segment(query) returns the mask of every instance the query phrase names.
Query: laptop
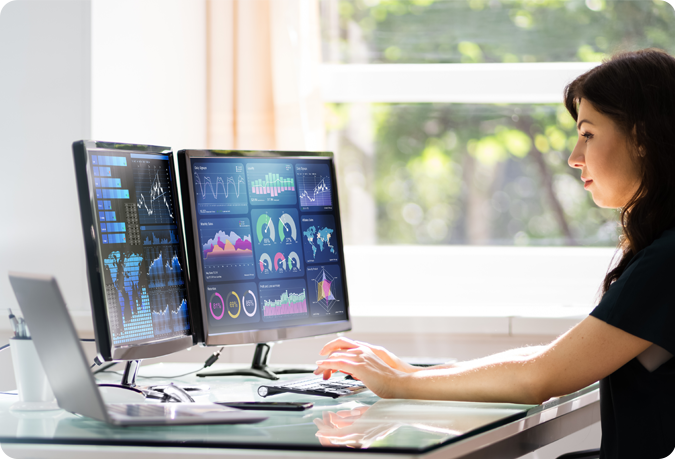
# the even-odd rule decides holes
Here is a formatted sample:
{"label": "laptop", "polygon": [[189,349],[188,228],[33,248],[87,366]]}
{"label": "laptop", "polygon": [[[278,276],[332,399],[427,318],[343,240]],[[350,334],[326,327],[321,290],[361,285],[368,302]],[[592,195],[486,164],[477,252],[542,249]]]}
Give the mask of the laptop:
{"label": "laptop", "polygon": [[268,418],[257,414],[214,404],[174,403],[106,404],[93,377],[62,295],[54,277],[45,275],[10,273],[9,279],[20,306],[48,380],[60,408],[117,426],[257,423]]}

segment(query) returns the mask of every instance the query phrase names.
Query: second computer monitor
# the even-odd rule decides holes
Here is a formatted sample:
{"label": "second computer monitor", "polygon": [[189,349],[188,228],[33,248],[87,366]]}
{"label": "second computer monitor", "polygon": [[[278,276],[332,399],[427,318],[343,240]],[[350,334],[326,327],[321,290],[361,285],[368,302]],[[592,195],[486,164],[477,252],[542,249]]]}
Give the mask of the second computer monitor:
{"label": "second computer monitor", "polygon": [[327,152],[221,151],[186,150],[178,152],[188,252],[191,267],[190,288],[200,299],[204,342],[209,345],[271,342],[286,339],[318,335],[350,330],[350,324],[339,208],[333,156]]}
{"label": "second computer monitor", "polygon": [[173,197],[175,175],[172,152],[168,147],[83,140],[73,143],[75,166],[97,350],[103,360],[137,360],[162,356],[191,347],[198,339],[191,323],[186,288],[183,251],[180,245],[180,215]]}

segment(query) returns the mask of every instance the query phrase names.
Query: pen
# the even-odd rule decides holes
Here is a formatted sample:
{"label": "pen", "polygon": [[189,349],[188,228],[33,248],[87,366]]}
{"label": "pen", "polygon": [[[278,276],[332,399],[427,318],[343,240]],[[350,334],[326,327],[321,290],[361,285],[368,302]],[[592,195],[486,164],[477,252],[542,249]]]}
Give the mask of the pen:
{"label": "pen", "polygon": [[16,317],[12,312],[10,308],[9,311],[9,317],[12,329],[14,332],[15,337],[17,336],[19,327],[19,324]]}
{"label": "pen", "polygon": [[20,330],[20,338],[22,338],[26,339],[30,337],[27,325],[24,319],[19,317],[18,321]]}

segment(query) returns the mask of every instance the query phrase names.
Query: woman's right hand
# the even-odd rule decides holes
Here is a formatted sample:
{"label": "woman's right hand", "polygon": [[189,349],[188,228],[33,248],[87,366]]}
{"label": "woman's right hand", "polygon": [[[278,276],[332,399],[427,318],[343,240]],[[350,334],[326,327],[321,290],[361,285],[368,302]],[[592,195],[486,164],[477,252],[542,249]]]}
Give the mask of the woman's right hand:
{"label": "woman's right hand", "polygon": [[[323,356],[330,355],[335,352],[343,351],[361,347],[369,348],[373,353],[388,365],[394,369],[407,373],[417,372],[420,369],[403,361],[394,354],[382,347],[373,345],[363,342],[354,340],[344,337],[340,337],[325,345],[319,353]],[[331,376],[324,373],[325,380]]]}

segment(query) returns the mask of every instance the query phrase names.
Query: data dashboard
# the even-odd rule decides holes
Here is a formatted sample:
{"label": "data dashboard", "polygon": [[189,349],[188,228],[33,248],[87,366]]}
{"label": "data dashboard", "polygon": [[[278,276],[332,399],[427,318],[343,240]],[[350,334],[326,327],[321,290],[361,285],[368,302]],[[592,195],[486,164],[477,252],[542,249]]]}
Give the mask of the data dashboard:
{"label": "data dashboard", "polygon": [[190,329],[182,254],[179,246],[178,219],[171,185],[173,180],[170,156],[119,150],[94,149],[89,154],[89,172],[95,196],[95,220],[97,225],[100,260],[100,270],[103,275],[108,320],[112,344],[117,347],[189,335]]}
{"label": "data dashboard", "polygon": [[203,310],[208,324],[208,335],[226,334],[240,331],[277,328],[346,320],[347,312],[341,253],[341,240],[331,159],[274,157],[259,158],[206,156],[190,158],[192,222],[199,245],[197,253],[198,267],[201,273]]}

